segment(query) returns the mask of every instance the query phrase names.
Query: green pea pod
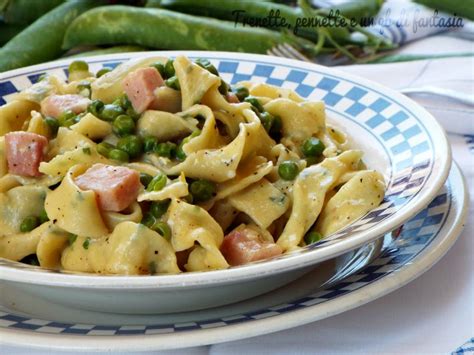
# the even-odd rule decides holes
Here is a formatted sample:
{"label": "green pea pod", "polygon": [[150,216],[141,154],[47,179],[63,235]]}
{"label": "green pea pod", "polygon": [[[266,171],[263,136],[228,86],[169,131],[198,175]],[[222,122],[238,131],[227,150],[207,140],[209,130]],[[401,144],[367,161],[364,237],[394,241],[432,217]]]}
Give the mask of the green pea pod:
{"label": "green pea pod", "polygon": [[[317,43],[320,36],[318,31],[322,26],[330,9],[314,11],[308,17],[300,7],[296,7],[264,1],[243,0],[202,0],[198,1],[192,0],[161,0],[157,6],[175,11],[202,16],[207,16],[242,23],[250,27],[252,22],[259,27],[266,27],[270,29],[284,31],[292,31],[296,35]],[[380,9],[382,0],[365,0],[356,2],[352,6],[341,7],[340,11],[342,15],[358,19],[363,15],[376,14]],[[359,43],[353,41],[348,26],[343,26],[338,22],[338,28],[334,24],[323,28],[334,40],[343,45],[351,43],[358,45]]]}
{"label": "green pea pod", "polygon": [[[359,22],[364,19],[364,20],[377,15],[381,8],[385,0],[361,0],[357,1],[349,0],[345,0],[343,1],[338,1],[336,5],[329,7],[320,9],[322,13],[328,14],[332,10],[334,11],[339,10],[341,15],[345,16],[346,18],[353,19],[357,20]],[[319,1],[313,1],[313,5],[315,2],[317,6]],[[323,3],[325,1],[320,1]]]}
{"label": "green pea pod", "polygon": [[448,1],[444,0],[413,0],[418,3],[439,11],[442,11],[451,14],[456,14],[457,16],[464,17],[471,20],[474,20],[474,7],[472,1],[466,0],[452,0]]}
{"label": "green pea pod", "polygon": [[71,58],[75,58],[100,55],[120,53],[146,51],[146,48],[145,48],[138,46],[129,45],[125,45],[123,46],[115,46],[107,48],[103,48],[72,54],[74,55],[66,55],[66,57]]}
{"label": "green pea pod", "polygon": [[278,10],[281,19],[285,19],[285,22],[289,25],[283,25],[279,22],[278,26],[264,26],[276,30],[293,30],[297,28],[296,35],[315,41],[317,37],[316,31],[306,28],[298,28],[298,23],[303,18],[303,14],[299,8],[276,3],[247,0],[222,0],[218,1],[212,0],[203,0],[199,1],[191,0],[160,0],[160,7],[180,12],[202,16],[205,16],[242,23],[242,22],[254,20],[256,21],[268,18],[271,12],[275,15]]}
{"label": "green pea pod", "polygon": [[65,0],[10,0],[7,5],[5,9],[3,14],[3,18],[6,23],[13,24],[19,24],[26,25],[31,23],[54,8],[60,5]]}
{"label": "green pea pod", "polygon": [[474,52],[455,52],[457,53],[435,54],[399,54],[387,55],[381,56],[376,59],[367,62],[367,64],[376,64],[391,63],[411,61],[421,60],[438,59],[446,58],[467,57],[474,57]]}
{"label": "green pea pod", "polygon": [[101,4],[101,1],[87,0],[78,0],[74,1],[69,1],[59,6],[40,18],[20,33],[7,43],[0,50],[0,72],[16,68],[48,61],[57,58],[63,53],[61,45],[66,29],[72,21],[81,13],[93,7]]}
{"label": "green pea pod", "polygon": [[260,28],[253,28],[238,26],[234,26],[234,23],[207,18],[197,17],[161,9],[149,8],[141,8],[116,5],[112,6],[102,7],[93,9],[83,14],[73,21],[66,32],[63,44],[65,50],[79,45],[134,44],[153,48],[172,49],[237,51],[253,53],[264,53],[278,43],[286,41],[280,33]]}
{"label": "green pea pod", "polygon": [[20,25],[13,25],[0,22],[0,46],[1,46],[6,43],[12,38],[23,30],[24,26]]}

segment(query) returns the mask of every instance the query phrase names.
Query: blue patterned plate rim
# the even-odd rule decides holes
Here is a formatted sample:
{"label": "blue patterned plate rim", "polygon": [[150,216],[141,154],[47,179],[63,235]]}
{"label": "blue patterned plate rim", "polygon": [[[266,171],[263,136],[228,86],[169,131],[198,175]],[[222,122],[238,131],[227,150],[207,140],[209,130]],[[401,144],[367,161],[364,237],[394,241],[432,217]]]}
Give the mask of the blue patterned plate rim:
{"label": "blue patterned plate rim", "polygon": [[52,349],[125,351],[129,350],[140,351],[165,349],[203,345],[246,338],[291,328],[347,311],[383,296],[401,287],[418,277],[434,265],[452,246],[461,232],[467,215],[468,203],[467,191],[464,179],[457,165],[453,165],[448,181],[430,205],[404,225],[404,230],[385,252],[366,267],[338,283],[327,288],[286,303],[268,308],[227,317],[194,322],[139,326],[102,326],[82,324],[69,324],[39,319],[31,318],[6,311],[0,312],[0,341],[6,344]]}
{"label": "blue patterned plate rim", "polygon": [[[256,77],[266,77],[268,83],[281,84],[286,80],[298,86],[295,90],[305,97],[317,91],[327,93],[323,97],[330,111],[337,112],[337,103],[352,100],[352,106],[339,113],[345,117],[353,116],[352,121],[357,121],[357,116],[366,111],[374,114],[365,124],[375,130],[390,122],[390,128],[380,136],[389,141],[394,137],[403,140],[390,148],[389,159],[398,158],[397,165],[398,176],[390,176],[389,191],[395,191],[387,195],[385,202],[379,207],[343,230],[318,243],[311,245],[296,253],[286,254],[281,257],[240,267],[204,273],[189,273],[177,275],[143,276],[138,277],[82,275],[39,270],[0,258],[0,270],[4,279],[20,282],[73,287],[108,288],[130,287],[141,288],[185,287],[189,286],[231,282],[268,275],[302,267],[329,259],[367,243],[390,230],[394,229],[423,208],[430,202],[446,180],[451,162],[450,148],[443,130],[434,118],[418,104],[398,93],[370,81],[329,68],[287,59],[258,55],[220,52],[178,51],[162,51],[142,53],[116,54],[86,58],[90,64],[113,67],[127,59],[146,55],[173,56],[185,54],[192,58],[205,57],[219,62],[219,69],[223,76],[234,72],[233,80],[249,79],[253,75],[239,73],[239,64],[251,66]],[[12,82],[21,77],[24,86],[25,75],[31,81],[37,80],[42,72],[58,69],[64,72],[71,60],[67,59],[15,70],[0,74],[0,101],[17,90]],[[376,95],[376,100],[366,106],[360,104],[363,97]],[[287,70],[286,79],[275,79],[271,73]],[[416,121],[415,125],[401,131],[399,125],[411,120]],[[389,111],[394,106],[398,112],[384,120],[383,112]],[[308,85],[305,80],[312,76],[318,77],[317,85]],[[350,88],[344,95],[337,91],[339,86]],[[409,153],[410,159],[400,160],[405,154]],[[416,141],[412,147],[410,140]],[[422,161],[414,162],[415,157]]]}

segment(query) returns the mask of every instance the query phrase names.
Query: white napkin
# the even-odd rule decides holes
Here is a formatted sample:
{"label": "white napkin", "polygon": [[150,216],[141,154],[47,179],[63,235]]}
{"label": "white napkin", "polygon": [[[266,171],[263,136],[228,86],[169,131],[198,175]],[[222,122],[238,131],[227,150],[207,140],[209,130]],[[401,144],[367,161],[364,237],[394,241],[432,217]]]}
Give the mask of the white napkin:
{"label": "white napkin", "polygon": [[[380,34],[397,44],[402,44],[425,37],[438,33],[459,28],[464,24],[465,20],[458,20],[458,17],[431,9],[416,3],[405,0],[390,0],[385,2],[380,11],[374,20],[374,25],[369,27],[369,30]],[[452,22],[452,26],[448,27],[447,24]]]}
{"label": "white napkin", "polygon": [[[446,58],[382,64],[340,66],[338,69],[361,76],[397,90],[405,88],[417,88],[428,85],[452,90],[474,96],[474,57],[469,57]],[[432,95],[417,94],[409,96],[419,103],[434,115],[447,131],[451,133],[468,134],[474,134],[474,106],[467,105],[454,100]],[[456,38],[450,35],[444,34],[413,42],[403,47],[397,54],[425,54],[467,52],[474,52],[474,42],[464,39]]]}

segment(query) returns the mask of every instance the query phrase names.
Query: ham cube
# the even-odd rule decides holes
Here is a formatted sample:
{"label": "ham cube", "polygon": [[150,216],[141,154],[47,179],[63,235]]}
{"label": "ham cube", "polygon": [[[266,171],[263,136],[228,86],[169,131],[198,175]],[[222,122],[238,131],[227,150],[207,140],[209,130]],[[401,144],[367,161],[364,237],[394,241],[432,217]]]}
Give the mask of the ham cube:
{"label": "ham cube", "polygon": [[234,266],[246,264],[254,261],[267,259],[279,255],[283,253],[281,247],[274,243],[264,240],[261,236],[255,235],[255,231],[245,228],[240,230],[235,230],[228,234],[224,239],[220,249],[223,255],[229,264]]}
{"label": "ham cube", "polygon": [[37,177],[41,175],[38,169],[40,164],[44,158],[45,150],[48,144],[48,140],[43,136],[35,133],[20,131],[5,134],[6,155],[8,164],[9,173],[29,177]]}
{"label": "ham cube", "polygon": [[95,192],[98,204],[101,210],[108,211],[118,212],[123,210],[132,204],[137,198],[140,187],[140,183],[139,172],[125,167],[104,165],[105,164],[95,164],[82,175],[78,176],[75,180],[76,185],[83,190],[91,190]]}
{"label": "ham cube", "polygon": [[52,117],[57,118],[64,112],[69,110],[77,114],[86,111],[87,108],[91,101],[89,99],[79,95],[72,95],[68,94],[66,95],[52,95],[45,98],[41,103],[41,111],[43,115]]}
{"label": "ham cube", "polygon": [[148,109],[155,99],[154,91],[159,87],[163,86],[164,82],[159,72],[154,67],[149,67],[145,68],[140,68],[128,74],[123,81],[123,86],[124,90],[132,104],[135,111],[140,114],[141,113]]}
{"label": "ham cube", "polygon": [[230,92],[228,92],[225,97],[227,101],[227,102],[232,103],[240,103],[239,99],[238,98],[234,93]]}

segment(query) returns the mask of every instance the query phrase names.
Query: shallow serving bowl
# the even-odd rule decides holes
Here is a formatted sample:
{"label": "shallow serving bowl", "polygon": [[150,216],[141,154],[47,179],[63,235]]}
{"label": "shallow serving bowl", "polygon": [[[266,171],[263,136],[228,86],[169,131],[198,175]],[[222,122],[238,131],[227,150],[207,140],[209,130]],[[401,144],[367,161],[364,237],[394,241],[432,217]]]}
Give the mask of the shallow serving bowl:
{"label": "shallow serving bowl", "polygon": [[[386,196],[382,204],[359,220],[320,242],[274,259],[219,271],[188,273],[177,275],[133,276],[105,276],[65,273],[43,269],[0,258],[0,287],[14,287],[24,292],[56,302],[80,308],[105,312],[128,313],[166,313],[207,308],[235,302],[269,291],[289,282],[313,268],[319,263],[373,241],[413,216],[430,202],[446,180],[451,163],[450,149],[443,130],[430,114],[414,102],[400,94],[364,79],[312,64],[268,56],[219,52],[167,51],[108,55],[86,58],[93,73],[103,67],[112,68],[129,58],[141,56],[174,56],[184,54],[191,58],[205,57],[215,64],[223,78],[232,84],[242,81],[263,82],[292,89],[305,98],[325,101],[329,122],[351,135],[352,146],[364,150],[364,160],[368,166],[383,173],[387,184]],[[70,60],[62,60],[0,74],[0,105],[9,100],[12,94],[29,86],[46,72],[65,76]]]}

